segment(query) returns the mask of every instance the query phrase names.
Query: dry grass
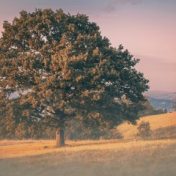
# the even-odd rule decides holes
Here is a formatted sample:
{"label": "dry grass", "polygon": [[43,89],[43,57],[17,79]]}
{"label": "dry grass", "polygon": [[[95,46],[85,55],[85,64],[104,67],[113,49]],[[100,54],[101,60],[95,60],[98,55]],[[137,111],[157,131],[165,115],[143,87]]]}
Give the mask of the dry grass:
{"label": "dry grass", "polygon": [[176,176],[176,171],[175,163],[176,161],[176,140],[139,141],[118,141],[114,140],[108,141],[76,141],[78,142],[68,141],[66,147],[57,149],[54,146],[54,141],[34,141],[1,141],[0,144],[0,176],[48,176],[52,175],[63,176],[112,176],[137,176],[139,175],[146,176],[150,175],[155,176]]}
{"label": "dry grass", "polygon": [[176,112],[172,112],[174,113],[169,113],[157,115],[148,116],[140,118],[140,120],[138,120],[136,125],[133,125],[126,122],[117,127],[117,128],[121,134],[122,134],[125,139],[131,139],[135,138],[135,137],[137,133],[137,128],[138,124],[142,121],[151,123],[150,124],[151,130],[154,131],[158,129],[164,129],[164,128],[168,129],[168,127],[176,127]]}
{"label": "dry grass", "polygon": [[106,150],[112,150],[116,149],[121,150],[125,149],[126,150],[130,149],[132,147],[136,148],[140,147],[141,148],[149,145],[153,147],[161,145],[165,145],[165,146],[169,145],[174,144],[176,143],[176,140],[165,140],[145,141],[134,141],[136,140],[131,141],[123,140],[119,141],[115,140],[110,140],[90,141],[67,141],[67,143],[65,147],[60,148],[56,148],[55,145],[55,141],[49,140],[28,140],[24,141],[1,141],[0,144],[0,159],[13,158],[17,158],[22,157],[39,155],[44,154],[51,153],[56,152],[54,153],[73,152],[92,151],[97,150],[101,151]]}
{"label": "dry grass", "polygon": [[[0,141],[0,176],[78,176],[150,176],[176,176],[176,169],[175,165],[176,161],[176,139],[152,140],[135,140],[134,138],[137,131],[136,127],[125,123],[119,127],[119,131],[124,135],[126,139],[120,140],[79,141],[67,141],[66,147],[60,148],[55,148],[55,141],[51,140],[23,140],[25,141],[6,140]],[[138,123],[142,121],[149,121],[152,130],[163,129],[163,128],[167,129],[176,125],[176,113],[168,113],[168,114],[145,117],[142,118]]]}

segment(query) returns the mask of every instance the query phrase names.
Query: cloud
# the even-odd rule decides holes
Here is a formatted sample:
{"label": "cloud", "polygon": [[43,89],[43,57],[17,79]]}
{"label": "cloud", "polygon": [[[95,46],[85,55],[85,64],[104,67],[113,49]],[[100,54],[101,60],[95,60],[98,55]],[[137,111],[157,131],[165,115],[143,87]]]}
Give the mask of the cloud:
{"label": "cloud", "polygon": [[128,5],[126,4],[133,5],[137,5],[143,1],[144,0],[110,0],[106,5],[104,9],[105,11],[109,13],[110,12],[116,11],[115,10],[123,5]]}

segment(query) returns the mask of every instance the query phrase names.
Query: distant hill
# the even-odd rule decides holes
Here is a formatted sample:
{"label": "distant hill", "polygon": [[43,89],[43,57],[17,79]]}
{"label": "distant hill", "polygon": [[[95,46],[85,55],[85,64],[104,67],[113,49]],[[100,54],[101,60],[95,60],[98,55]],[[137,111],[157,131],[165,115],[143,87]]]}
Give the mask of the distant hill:
{"label": "distant hill", "polygon": [[167,109],[167,111],[173,111],[173,105],[175,101],[176,103],[176,92],[172,92],[158,91],[150,91],[146,93],[146,96],[149,101],[154,108],[157,109]]}
{"label": "distant hill", "polygon": [[149,122],[150,124],[151,129],[154,136],[154,137],[161,138],[176,138],[176,112],[171,112],[173,113],[168,113],[164,114],[154,115],[142,117],[138,120],[136,125],[128,124],[130,123],[125,122],[118,126],[117,129],[125,139],[129,139],[136,138],[136,135],[138,131],[137,128],[140,123],[140,122],[144,121],[145,122]]}

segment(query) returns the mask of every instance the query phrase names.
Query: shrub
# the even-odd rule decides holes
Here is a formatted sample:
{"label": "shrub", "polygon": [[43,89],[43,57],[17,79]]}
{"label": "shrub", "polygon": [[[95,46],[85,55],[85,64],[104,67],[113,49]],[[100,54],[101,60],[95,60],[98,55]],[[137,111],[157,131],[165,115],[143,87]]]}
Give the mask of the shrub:
{"label": "shrub", "polygon": [[138,126],[137,128],[138,130],[137,136],[138,136],[144,139],[149,138],[151,135],[151,131],[150,124],[151,123],[147,122],[142,121]]}

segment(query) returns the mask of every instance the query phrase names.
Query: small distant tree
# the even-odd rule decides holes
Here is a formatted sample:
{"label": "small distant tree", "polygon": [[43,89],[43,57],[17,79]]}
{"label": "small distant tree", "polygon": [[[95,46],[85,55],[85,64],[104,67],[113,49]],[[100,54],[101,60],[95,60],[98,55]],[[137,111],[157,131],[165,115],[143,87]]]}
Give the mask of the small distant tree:
{"label": "small distant tree", "polygon": [[57,146],[63,146],[65,142],[64,139],[64,132],[68,122],[78,115],[83,116],[83,121],[92,124],[100,125],[102,121],[107,122],[112,126],[116,125],[125,119],[133,122],[138,118],[137,114],[141,107],[141,102],[145,101],[143,94],[148,88],[148,80],[145,79],[142,73],[136,71],[135,66],[139,60],[134,58],[131,54],[120,45],[118,48],[113,48],[107,38],[102,37],[98,26],[94,23],[89,21],[87,16],[79,14],[75,15],[66,14],[61,10],[52,11],[51,9],[37,9],[35,12],[29,13],[25,11],[20,12],[20,16],[15,18],[11,23],[5,21],[3,25],[4,29],[0,42],[0,62],[1,66],[0,73],[0,85],[1,91],[5,94],[7,99],[14,93],[18,93],[17,100],[22,111],[22,116],[30,121],[42,121],[46,126],[50,126],[56,129]]}
{"label": "small distant tree", "polygon": [[141,138],[145,139],[151,136],[151,131],[150,124],[151,123],[147,122],[142,121],[138,126],[137,129],[138,131],[137,136],[141,137]]}

